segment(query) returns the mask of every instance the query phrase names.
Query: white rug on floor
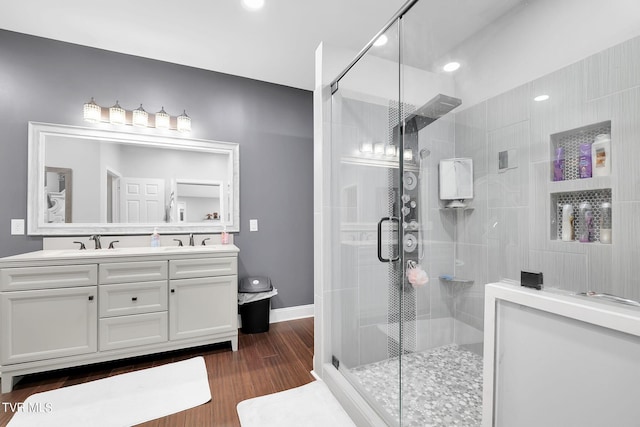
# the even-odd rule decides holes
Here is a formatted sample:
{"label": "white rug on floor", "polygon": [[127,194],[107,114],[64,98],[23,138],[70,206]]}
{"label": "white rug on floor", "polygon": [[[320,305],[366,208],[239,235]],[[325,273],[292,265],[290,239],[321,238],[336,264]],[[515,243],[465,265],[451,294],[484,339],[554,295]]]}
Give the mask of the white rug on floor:
{"label": "white rug on floor", "polygon": [[327,387],[322,381],[314,381],[303,386],[288,390],[242,401],[237,406],[237,411],[242,427],[355,427],[355,425]]}
{"label": "white rug on floor", "polygon": [[7,426],[13,427],[34,426],[83,426],[129,426],[165,416],[197,406],[212,400],[205,363],[201,356],[187,360],[114,376],[98,380],[32,395],[25,400],[22,411],[17,411]]}

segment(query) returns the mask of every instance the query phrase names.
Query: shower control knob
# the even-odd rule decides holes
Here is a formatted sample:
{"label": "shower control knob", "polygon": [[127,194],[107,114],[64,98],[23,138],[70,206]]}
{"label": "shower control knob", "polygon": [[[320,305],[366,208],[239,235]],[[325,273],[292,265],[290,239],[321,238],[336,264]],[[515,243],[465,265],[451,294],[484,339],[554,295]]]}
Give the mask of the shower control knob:
{"label": "shower control knob", "polygon": [[412,200],[410,203],[410,207],[412,208],[416,208],[417,204],[415,200]]}

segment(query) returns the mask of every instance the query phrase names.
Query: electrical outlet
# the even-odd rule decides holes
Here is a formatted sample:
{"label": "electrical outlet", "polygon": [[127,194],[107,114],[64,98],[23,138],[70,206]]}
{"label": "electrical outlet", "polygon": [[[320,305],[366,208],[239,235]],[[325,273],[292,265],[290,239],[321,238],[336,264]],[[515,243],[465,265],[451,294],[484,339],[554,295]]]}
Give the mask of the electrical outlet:
{"label": "electrical outlet", "polygon": [[258,220],[256,219],[250,219],[250,231],[258,231]]}
{"label": "electrical outlet", "polygon": [[11,219],[11,235],[24,235],[25,233],[25,224],[24,219]]}

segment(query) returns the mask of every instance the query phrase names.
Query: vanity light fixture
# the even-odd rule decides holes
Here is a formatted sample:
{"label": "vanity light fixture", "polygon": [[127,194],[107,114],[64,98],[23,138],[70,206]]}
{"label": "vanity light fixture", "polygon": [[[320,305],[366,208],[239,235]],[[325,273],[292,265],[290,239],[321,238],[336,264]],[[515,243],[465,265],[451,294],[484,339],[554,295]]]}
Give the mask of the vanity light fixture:
{"label": "vanity light fixture", "polygon": [[446,64],[443,66],[443,70],[446,72],[451,72],[455,71],[459,69],[461,65],[459,62],[457,62],[453,61],[455,62],[450,62]]}
{"label": "vanity light fixture", "polygon": [[161,129],[169,129],[170,125],[170,117],[168,113],[166,113],[163,106],[160,111],[158,111],[155,115],[155,127]]}
{"label": "vanity light fixture", "polygon": [[383,143],[379,142],[381,143],[376,143],[374,146],[374,154],[378,155],[382,155],[385,154],[385,148],[384,143]]}
{"label": "vanity light fixture", "polygon": [[534,101],[539,102],[548,100],[550,97],[550,96],[546,94],[541,94],[543,95],[539,95],[534,98]]}
{"label": "vanity light fixture", "polygon": [[190,132],[191,130],[191,118],[186,114],[186,110],[183,110],[183,113],[179,116],[177,118],[177,130],[180,132]]}
{"label": "vanity light fixture", "polygon": [[136,126],[147,127],[148,125],[148,114],[144,109],[142,105],[140,103],[140,107],[133,111],[132,122],[133,125]]}
{"label": "vanity light fixture", "polygon": [[[84,104],[83,109],[83,117],[85,121],[93,123],[98,123],[102,122],[117,125],[130,125],[142,127],[177,130],[181,132],[191,132],[191,118],[184,112],[179,116],[173,117],[165,111],[163,106],[157,113],[153,114],[150,121],[148,112],[143,108],[142,103],[136,110],[127,110],[121,107],[118,100],[112,107],[102,107],[96,103],[92,97],[90,101]],[[103,118],[103,109],[105,113]]]}
{"label": "vanity light fixture", "polygon": [[101,121],[101,107],[95,103],[93,96],[90,101],[84,104],[83,110],[83,114],[84,120],[89,122],[96,123]]}
{"label": "vanity light fixture", "polygon": [[120,106],[118,101],[116,101],[116,104],[109,109],[109,122],[112,124],[116,124],[120,125],[125,124],[126,120],[126,111]]}

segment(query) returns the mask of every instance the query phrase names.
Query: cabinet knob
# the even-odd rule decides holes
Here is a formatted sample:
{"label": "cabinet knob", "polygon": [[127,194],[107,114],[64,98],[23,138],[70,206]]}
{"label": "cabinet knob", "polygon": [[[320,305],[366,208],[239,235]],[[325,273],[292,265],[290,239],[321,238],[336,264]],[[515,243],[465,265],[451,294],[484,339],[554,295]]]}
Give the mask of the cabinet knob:
{"label": "cabinet knob", "polygon": [[94,297],[94,295],[93,297],[92,295],[88,297],[89,302],[90,301],[93,301]]}
{"label": "cabinet knob", "polygon": [[132,301],[134,302],[137,301],[138,298],[136,297],[132,297]]}
{"label": "cabinet knob", "polygon": [[171,289],[171,293],[175,293],[175,289]]}

